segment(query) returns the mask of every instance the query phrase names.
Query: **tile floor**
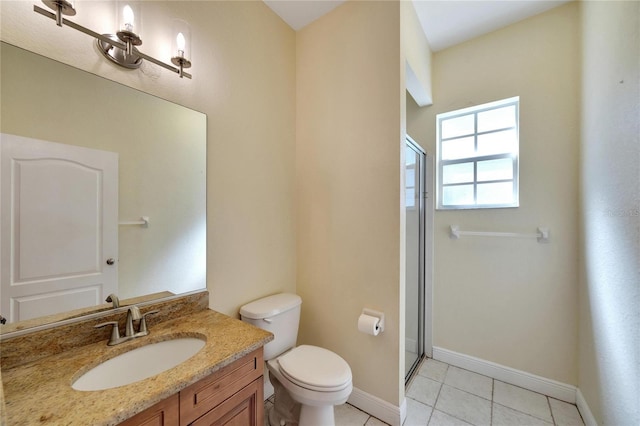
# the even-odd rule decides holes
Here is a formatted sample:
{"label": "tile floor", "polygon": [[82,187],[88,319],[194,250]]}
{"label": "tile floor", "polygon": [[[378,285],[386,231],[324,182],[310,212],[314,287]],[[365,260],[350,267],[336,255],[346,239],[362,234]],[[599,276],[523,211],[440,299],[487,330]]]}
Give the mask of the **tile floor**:
{"label": "tile floor", "polygon": [[[336,426],[387,426],[387,424],[349,404],[343,404],[335,407],[335,418]],[[264,426],[269,426],[267,417],[268,409],[273,406],[273,395],[265,403],[265,415]],[[405,426],[409,426],[406,422]]]}
{"label": "tile floor", "polygon": [[[585,426],[575,405],[571,404],[437,361],[430,359],[425,359],[412,379],[407,392],[407,415],[404,426],[466,426],[470,425],[483,426],[544,426],[548,425],[563,426]],[[336,426],[377,426],[386,424],[378,419],[348,404],[335,407]],[[265,402],[265,409],[271,408],[273,400],[271,398]]]}

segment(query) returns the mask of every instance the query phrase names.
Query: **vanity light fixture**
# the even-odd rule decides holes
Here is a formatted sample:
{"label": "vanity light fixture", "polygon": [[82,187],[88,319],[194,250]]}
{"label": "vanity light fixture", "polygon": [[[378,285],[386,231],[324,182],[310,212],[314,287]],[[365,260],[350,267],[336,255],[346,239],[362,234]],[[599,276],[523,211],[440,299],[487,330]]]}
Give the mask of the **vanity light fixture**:
{"label": "vanity light fixture", "polygon": [[184,20],[175,19],[173,23],[173,32],[176,36],[172,45],[172,52],[175,52],[175,56],[171,58],[172,63],[180,69],[179,75],[182,76],[184,72],[183,69],[191,67],[191,63],[188,58],[190,57],[191,50],[190,45],[191,38],[189,25]]}
{"label": "vanity light fixture", "polygon": [[188,25],[185,21],[176,20],[177,24],[174,24],[174,30],[177,29],[175,46],[173,50],[176,56],[171,58],[172,65],[166,63],[145,54],[136,48],[142,44],[142,40],[138,34],[139,30],[139,19],[140,15],[135,2],[118,2],[118,31],[114,34],[100,34],[67,19],[62,16],[76,16],[73,0],[41,0],[44,4],[56,13],[52,13],[34,4],[34,12],[54,20],[58,26],[67,26],[95,38],[99,51],[109,60],[121,66],[132,69],[139,68],[143,60],[147,60],[155,64],[178,74],[180,78],[186,77],[192,79],[191,75],[183,70],[192,66],[189,59],[190,51],[190,33]]}

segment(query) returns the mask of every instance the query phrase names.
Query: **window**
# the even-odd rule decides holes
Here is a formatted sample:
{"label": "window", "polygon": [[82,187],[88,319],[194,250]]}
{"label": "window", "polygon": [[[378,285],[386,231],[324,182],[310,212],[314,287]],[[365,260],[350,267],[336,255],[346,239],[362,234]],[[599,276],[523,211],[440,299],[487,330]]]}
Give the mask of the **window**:
{"label": "window", "polygon": [[519,131],[518,122],[519,96],[499,101],[437,115],[437,138],[438,160],[437,187],[438,209],[458,209],[515,207],[519,206],[518,181],[518,167]]}

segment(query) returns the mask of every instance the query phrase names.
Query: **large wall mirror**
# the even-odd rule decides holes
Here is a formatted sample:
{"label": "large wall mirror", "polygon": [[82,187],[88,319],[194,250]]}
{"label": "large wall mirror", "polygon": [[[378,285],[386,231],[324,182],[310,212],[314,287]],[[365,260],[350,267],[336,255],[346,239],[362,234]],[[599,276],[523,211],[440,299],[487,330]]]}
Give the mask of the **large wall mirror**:
{"label": "large wall mirror", "polygon": [[[117,159],[115,199],[104,203],[118,216],[110,230],[99,230],[117,240],[115,251],[95,254],[97,270],[116,270],[114,286],[105,291],[100,283],[82,297],[73,298],[74,290],[53,288],[53,297],[38,296],[43,284],[52,283],[60,273],[57,267],[76,254],[45,239],[57,228],[54,221],[39,230],[25,219],[21,225],[15,220],[26,209],[28,196],[20,198],[13,194],[12,207],[2,198],[0,238],[1,242],[2,316],[13,323],[13,327],[2,326],[4,332],[16,330],[16,322],[38,325],[64,317],[64,313],[50,316],[53,309],[92,313],[92,307],[104,309],[106,295],[113,292],[122,300],[150,297],[167,297],[206,289],[206,115],[2,42],[0,46],[1,66],[1,142],[5,147],[11,142],[23,148],[22,140],[45,147],[77,149],[106,154]],[[12,197],[11,192],[23,191],[31,197],[30,203],[37,209],[47,201],[62,201],[67,211],[75,211],[72,201],[75,190],[67,197],[56,200],[56,192],[49,189],[47,178],[37,178],[27,186],[32,162],[8,160],[8,154],[2,150],[0,181],[3,197]],[[31,264],[19,261],[27,246],[31,247]],[[28,282],[39,284],[32,296],[22,292]],[[7,183],[11,179],[24,181],[17,191]],[[136,224],[143,217],[148,218],[148,225]],[[10,286],[18,290],[15,297],[11,292]],[[102,221],[101,213],[96,213],[98,222]],[[96,239],[108,238],[101,234]],[[39,313],[47,317],[38,319]]]}

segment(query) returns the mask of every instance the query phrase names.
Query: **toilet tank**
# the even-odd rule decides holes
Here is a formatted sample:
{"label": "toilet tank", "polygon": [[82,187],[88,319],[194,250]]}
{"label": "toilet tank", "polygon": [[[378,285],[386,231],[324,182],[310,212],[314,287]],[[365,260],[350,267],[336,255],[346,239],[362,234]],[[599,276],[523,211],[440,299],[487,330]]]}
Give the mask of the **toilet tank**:
{"label": "toilet tank", "polygon": [[300,314],[300,309],[302,301],[298,295],[287,293],[281,293],[253,301],[241,307],[240,311],[241,319],[246,322],[270,332],[274,335],[274,340],[268,343],[264,347],[264,357],[265,361],[275,358],[289,349],[295,347],[297,338]]}

